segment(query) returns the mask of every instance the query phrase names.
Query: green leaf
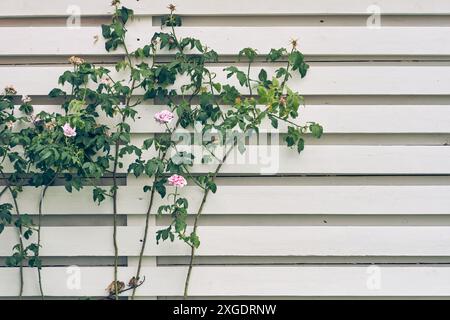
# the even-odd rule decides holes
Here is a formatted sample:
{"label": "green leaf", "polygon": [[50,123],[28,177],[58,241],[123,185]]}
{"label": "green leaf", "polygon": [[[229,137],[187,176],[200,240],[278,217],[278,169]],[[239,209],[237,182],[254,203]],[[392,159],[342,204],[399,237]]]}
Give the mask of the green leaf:
{"label": "green leaf", "polygon": [[155,185],[155,187],[158,193],[160,194],[161,198],[164,198],[166,195],[166,188],[164,184],[160,181],[158,181]]}
{"label": "green leaf", "polygon": [[294,145],[295,143],[295,139],[291,136],[290,135],[286,137],[285,140],[287,144],[288,147],[290,147]]}
{"label": "green leaf", "polygon": [[190,237],[190,241],[194,247],[198,249],[200,245],[200,241],[198,235],[195,233],[191,233]]}
{"label": "green leaf", "polygon": [[68,111],[72,113],[77,114],[81,111],[84,104],[84,101],[77,100],[73,100],[69,102],[69,107]]}
{"label": "green leaf", "polygon": [[107,39],[111,38],[111,29],[109,25],[102,24],[101,26],[102,30],[102,34],[105,39]]}
{"label": "green leaf", "polygon": [[309,69],[309,65],[305,63],[303,54],[298,51],[293,51],[289,56],[289,62],[290,62],[292,66],[292,70],[294,71],[298,70],[301,75],[302,78],[306,76],[307,70]]}
{"label": "green leaf", "polygon": [[247,75],[246,77],[245,73],[241,72],[237,72],[236,75],[237,79],[238,79],[241,86],[246,85],[247,83]]}
{"label": "green leaf", "polygon": [[222,86],[220,83],[213,83],[213,86],[215,90],[219,93],[221,92]]}
{"label": "green leaf", "polygon": [[149,138],[145,140],[144,139],[143,145],[143,149],[147,150],[153,145],[154,141],[154,139],[153,138]]}
{"label": "green leaf", "polygon": [[261,82],[263,82],[267,81],[267,72],[263,69],[262,68],[258,76],[258,77]]}
{"label": "green leaf", "polygon": [[253,62],[257,56],[257,53],[255,49],[251,48],[244,48],[239,52],[238,57],[239,59],[244,56],[248,59],[249,62]]}
{"label": "green leaf", "polygon": [[177,27],[182,26],[182,20],[180,16],[174,15],[166,15],[161,17],[161,25],[164,26],[172,26]]}
{"label": "green leaf", "polygon": [[208,184],[208,189],[212,191],[210,192],[216,193],[217,189],[217,185],[213,182],[211,180]]}
{"label": "green leaf", "polygon": [[123,24],[126,24],[128,21],[130,17],[132,17],[134,13],[133,10],[129,9],[125,7],[123,7],[117,11],[121,19]]}
{"label": "green leaf", "polygon": [[49,94],[49,96],[53,98],[61,96],[65,96],[66,94],[63,90],[56,88],[52,90],[51,90]]}
{"label": "green leaf", "polygon": [[298,153],[301,153],[304,149],[304,140],[301,138],[300,138],[297,144],[297,149]]}
{"label": "green leaf", "polygon": [[283,56],[283,55],[287,54],[285,47],[280,49],[271,49],[267,57],[267,60],[271,62],[274,62],[282,58]]}
{"label": "green leaf", "polygon": [[278,128],[278,119],[274,118],[276,117],[270,116],[268,117],[270,118],[272,127],[276,129]]}
{"label": "green leaf", "polygon": [[17,267],[19,263],[15,256],[11,256],[11,257],[6,258],[5,262],[8,267]]}
{"label": "green leaf", "polygon": [[313,137],[318,138],[320,138],[322,136],[323,132],[323,127],[320,125],[316,123],[314,123],[310,125],[309,128]]}
{"label": "green leaf", "polygon": [[93,191],[93,200],[99,204],[102,202],[106,199],[105,195],[106,191],[100,188],[95,188]]}
{"label": "green leaf", "polygon": [[30,238],[33,232],[30,228],[28,231],[27,229],[24,233],[24,238],[27,240]]}

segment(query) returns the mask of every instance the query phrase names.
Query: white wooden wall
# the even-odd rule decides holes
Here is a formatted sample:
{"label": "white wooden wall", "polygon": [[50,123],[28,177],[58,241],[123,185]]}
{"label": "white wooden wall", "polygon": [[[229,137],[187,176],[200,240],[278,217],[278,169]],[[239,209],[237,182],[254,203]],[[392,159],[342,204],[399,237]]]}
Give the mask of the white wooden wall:
{"label": "white wooden wall", "polygon": [[[220,0],[177,0],[177,13],[186,17],[179,34],[199,37],[233,63],[240,48],[250,46],[264,53],[273,47],[288,46],[289,38],[296,38],[311,65],[307,78],[291,84],[307,98],[302,121],[315,120],[324,126],[326,135],[319,141],[308,141],[304,153],[299,157],[292,151],[281,148],[278,175],[260,176],[261,166],[226,165],[219,183],[219,192],[209,198],[199,231],[202,243],[193,273],[190,292],[193,297],[227,298],[326,297],[450,297],[450,149],[448,145],[450,134],[450,1],[446,0],[281,0],[224,1]],[[106,21],[111,9],[109,0],[0,0],[0,88],[13,83],[21,94],[31,95],[40,108],[55,108],[45,96],[57,83],[57,76],[69,66],[65,62],[70,55],[80,55],[89,60],[108,65],[114,62],[117,54],[105,54],[99,25]],[[44,209],[46,213],[42,253],[46,266],[43,270],[44,292],[53,297],[103,296],[112,278],[111,203],[99,207],[92,203],[90,189],[69,196],[62,187],[50,187]],[[146,282],[137,292],[143,298],[174,298],[182,296],[188,251],[182,243],[156,245],[152,240],[146,251],[145,270]],[[143,180],[129,177],[126,186],[120,189],[120,212],[122,217],[119,238],[121,260],[120,279],[126,282],[135,271],[147,200],[142,191]],[[166,13],[167,0],[122,0],[125,5],[135,9],[139,16],[130,28],[130,37],[138,44],[148,40],[159,27],[159,16]],[[18,270],[0,267],[0,297],[16,296],[18,291]],[[152,123],[153,108],[142,107],[142,117],[132,125],[135,140],[162,129]],[[29,189],[21,196],[22,211],[36,215],[39,190]],[[0,237],[0,256],[8,256],[16,239],[13,230],[8,229]],[[26,270],[25,295],[38,296],[36,270]],[[381,10],[381,28],[367,28],[368,10],[377,9]],[[67,280],[76,270],[66,268],[77,264],[81,271],[81,288],[67,287]],[[76,12],[81,9],[81,28],[66,28],[67,13]],[[186,188],[194,208],[201,195],[195,188]],[[151,233],[168,222],[165,218],[153,218]],[[254,146],[248,152],[257,152],[260,147]]]}

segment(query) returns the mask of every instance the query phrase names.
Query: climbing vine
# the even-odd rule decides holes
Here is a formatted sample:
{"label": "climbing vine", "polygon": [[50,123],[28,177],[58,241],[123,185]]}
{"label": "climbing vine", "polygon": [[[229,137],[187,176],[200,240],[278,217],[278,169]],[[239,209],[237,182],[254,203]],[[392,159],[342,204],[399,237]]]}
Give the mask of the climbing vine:
{"label": "climbing vine", "polygon": [[[118,299],[122,293],[129,291],[133,299],[146,278],[142,273],[142,265],[149,239],[151,214],[170,217],[169,225],[157,231],[154,237],[156,242],[181,240],[190,248],[189,261],[184,286],[184,297],[188,298],[190,279],[195,260],[195,254],[201,243],[201,236],[198,232],[199,222],[210,193],[216,193],[218,188],[216,180],[230,156],[236,151],[243,153],[247,152],[246,137],[258,135],[262,128],[272,127],[277,130],[281,122],[288,129],[284,138],[286,145],[300,152],[304,150],[304,137],[307,133],[319,139],[324,131],[318,123],[297,124],[304,98],[289,86],[291,78],[306,77],[309,67],[300,51],[296,40],[291,41],[290,48],[273,49],[267,54],[261,55],[253,48],[245,48],[237,53],[240,67],[233,65],[220,70],[212,67],[220,61],[219,55],[199,39],[177,36],[177,28],[183,25],[174,5],[168,5],[169,13],[161,18],[161,30],[149,36],[148,43],[131,51],[127,34],[134,12],[114,0],[112,4],[114,8],[111,23],[102,25],[101,29],[107,52],[117,51],[122,56],[112,69],[90,63],[78,57],[71,57],[68,62],[73,66],[57,79],[61,86],[50,91],[49,96],[62,102],[59,111],[35,113],[28,97],[23,97],[18,116],[12,99],[17,93],[13,87],[8,87],[0,98],[1,159],[0,172],[5,183],[0,195],[10,192],[12,203],[0,204],[0,233],[9,225],[15,225],[19,240],[7,265],[20,268],[22,294],[24,260],[31,267],[37,267],[41,296],[45,295],[42,283],[40,251],[42,218],[48,189],[58,181],[64,184],[66,190],[70,193],[88,186],[93,189],[92,200],[99,204],[108,201],[112,203],[114,262],[113,280],[106,288],[108,299]],[[120,210],[118,200],[121,172],[146,180],[143,190],[148,196],[148,205],[136,272],[126,285],[118,276],[120,242],[117,237]],[[149,135],[139,144],[132,139],[132,124],[138,115],[139,108],[149,107],[148,102],[165,106],[154,113],[154,120],[161,128],[162,133]],[[21,213],[17,199],[25,184],[41,189],[36,225],[29,216]],[[201,189],[202,195],[200,203],[189,202],[189,194],[182,190],[187,185]],[[29,239],[33,233],[37,233],[37,242],[25,246],[23,239]],[[112,182],[109,187],[102,186],[101,177],[110,177]],[[13,166],[13,174],[6,176],[4,165]],[[262,66],[278,66],[273,74]],[[23,129],[13,131],[18,122],[26,124]],[[193,214],[193,224],[189,225],[189,214]],[[201,134],[201,139],[193,139],[193,134]],[[156,208],[157,200],[164,203]],[[181,129],[189,133],[180,135]],[[16,151],[21,146],[22,152]]]}

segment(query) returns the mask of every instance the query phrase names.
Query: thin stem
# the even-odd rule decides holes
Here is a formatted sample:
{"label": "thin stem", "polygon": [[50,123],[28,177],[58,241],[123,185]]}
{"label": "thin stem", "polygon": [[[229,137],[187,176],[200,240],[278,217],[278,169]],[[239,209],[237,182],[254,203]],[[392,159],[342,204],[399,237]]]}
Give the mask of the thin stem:
{"label": "thin stem", "polygon": [[[39,203],[38,216],[37,234],[38,236],[37,245],[36,258],[38,258],[40,253],[41,241],[41,230],[43,211],[43,204],[46,193],[49,187],[56,179],[58,175],[57,171],[54,176],[50,182],[44,186]],[[41,267],[38,267],[38,280],[41,299],[44,300],[44,295],[42,282],[42,278]]]}
{"label": "thin stem", "polygon": [[271,116],[272,116],[277,119],[285,122],[295,126],[300,129],[302,130],[306,130],[304,129],[307,127],[299,125],[296,123],[290,120],[282,118],[277,115],[273,113],[269,113],[270,115]]}
{"label": "thin stem", "polygon": [[115,148],[114,164],[113,171],[113,197],[112,195],[113,201],[113,234],[114,256],[114,276],[115,300],[118,300],[119,293],[118,284],[117,286],[118,278],[118,254],[117,231],[117,214],[118,210],[117,205],[117,195],[118,191],[117,180],[117,172],[118,162],[119,148],[120,146],[119,141],[116,141]]}
{"label": "thin stem", "polygon": [[[154,182],[152,188],[151,192],[149,205],[146,214],[145,228],[144,232],[144,236],[140,252],[137,270],[135,278],[136,281],[139,281],[142,266],[142,262],[144,253],[146,246],[148,236],[148,232],[150,219],[150,215],[153,204],[155,193],[155,184]],[[137,287],[134,287],[133,290],[132,294],[131,299],[134,300],[136,292]],[[155,179],[156,181],[156,176]]]}
{"label": "thin stem", "polygon": [[[118,193],[117,172],[119,161],[120,142],[118,139],[115,144],[115,149],[113,169],[112,175],[113,181],[113,192],[112,196],[113,202],[113,235],[114,257],[114,299],[118,301],[120,292],[118,286],[118,263],[119,257],[117,235],[117,230],[118,222],[117,224],[118,208],[117,199]],[[136,81],[134,78],[131,83],[130,90],[128,94],[125,99],[125,108],[131,107],[130,105],[133,93],[136,88]],[[127,46],[125,42],[125,36],[122,36],[121,38],[127,61],[128,61],[130,69],[133,70],[134,66],[132,59]],[[121,124],[125,122],[126,120],[126,115],[122,114]],[[123,131],[123,126],[121,125],[119,131],[121,134]],[[125,27],[124,23],[123,25],[124,29]],[[116,5],[116,10],[118,8]]]}
{"label": "thin stem", "polygon": [[5,186],[0,193],[0,197],[2,197],[5,192],[8,191],[8,186]]}
{"label": "thin stem", "polygon": [[[20,279],[20,285],[19,296],[22,300],[24,284],[23,263],[23,258],[22,256],[20,263],[19,269]],[[16,197],[11,187],[7,186],[8,190],[9,190],[12,197],[17,217],[19,220],[21,215]],[[21,257],[24,252],[24,246],[22,236],[23,227],[22,229],[21,225],[18,229],[19,243],[20,250],[21,252]]]}
{"label": "thin stem", "polygon": [[[180,53],[183,54],[183,49],[180,44],[176,35],[174,24],[172,23],[171,25],[172,35],[176,45]],[[171,16],[170,18],[172,21],[173,13],[174,12],[171,12]]]}
{"label": "thin stem", "polygon": [[[281,85],[281,95],[282,95],[286,84],[289,79],[290,73],[289,73],[291,65],[290,60],[289,62],[289,57],[288,55],[288,59],[286,69],[286,73],[284,77],[283,81]],[[292,54],[296,48],[293,46],[289,55]]]}
{"label": "thin stem", "polygon": [[250,73],[252,61],[250,61],[248,65],[247,72],[247,84],[249,88],[249,92],[251,98],[252,94],[253,96],[252,91],[250,76]]}
{"label": "thin stem", "polygon": [[[20,219],[21,216],[18,203],[16,197],[16,196],[11,187],[8,183],[1,192],[0,197],[8,190],[10,193],[13,200],[17,218]],[[20,283],[19,294],[19,298],[22,299],[23,293],[24,282],[23,267],[23,257],[22,257],[20,262],[19,271]],[[22,256],[24,252],[24,246],[22,237],[22,233],[23,229],[22,226],[18,226],[19,247],[21,255]],[[6,176],[2,170],[0,170],[0,174],[2,178],[6,180]],[[2,163],[4,159],[5,158],[3,158]]]}
{"label": "thin stem", "polygon": [[[187,299],[191,275],[192,272],[196,249],[195,246],[191,246],[191,250],[189,262],[188,270],[185,282],[184,293],[184,299]],[[198,228],[199,219],[202,213],[209,194],[211,189],[207,188],[204,192],[204,196],[203,197],[198,211],[195,217],[193,228],[193,233],[195,234]],[[217,167],[212,177],[212,181],[214,182],[223,165],[230,154],[238,142],[236,140],[233,145],[226,153],[222,159],[222,161]]]}
{"label": "thin stem", "polygon": [[[154,199],[155,197],[156,183],[160,176],[161,175],[155,174],[154,180],[151,189],[150,199],[146,214],[146,218],[144,232],[144,236],[141,247],[138,264],[137,271],[135,277],[136,281],[139,281],[142,267],[143,258],[148,238],[148,233],[150,222],[151,211],[153,207]],[[134,287],[132,294],[131,299],[134,300],[137,288],[138,287]],[[162,153],[161,159],[165,159],[168,153],[168,149]],[[176,126],[178,128],[178,122]]]}
{"label": "thin stem", "polygon": [[[113,235],[114,257],[114,276],[115,300],[119,300],[119,294],[120,294],[117,283],[118,281],[118,259],[119,259],[117,235],[117,224],[118,208],[117,199],[118,193],[117,172],[119,161],[120,142],[118,139],[115,144],[115,149],[113,169],[112,173],[113,183],[113,192],[112,196],[113,202]],[[129,107],[134,89],[131,89],[129,94],[126,99],[125,108]],[[121,123],[124,123],[126,119],[126,115],[124,113],[122,116]],[[120,126],[119,132],[122,133],[123,131],[123,126]],[[133,80],[131,86],[133,88],[135,84],[136,80]],[[132,68],[131,64],[129,68]]]}
{"label": "thin stem", "polygon": [[[155,187],[157,182],[161,175],[156,172],[151,189],[149,204],[147,209],[146,216],[143,241],[142,242],[139,258],[137,270],[135,277],[135,281],[139,281],[142,267],[143,258],[146,246],[148,239],[148,233],[150,221],[150,217],[154,202],[155,198]],[[171,28],[172,32],[172,36],[180,53],[183,58],[184,56],[183,49],[180,44],[178,40],[176,35],[174,26],[172,24]],[[200,89],[199,88],[191,95],[189,102],[190,104],[193,98],[199,93]],[[134,300],[135,298],[137,287],[134,287],[132,292],[131,299]],[[161,159],[164,160],[168,153],[168,149],[162,153]],[[179,125],[179,121],[178,121],[173,130],[177,129]],[[154,52],[153,60],[153,64],[155,60],[155,56],[156,52]],[[169,133],[174,132],[169,129]],[[171,12],[171,16],[173,17],[173,12]]]}

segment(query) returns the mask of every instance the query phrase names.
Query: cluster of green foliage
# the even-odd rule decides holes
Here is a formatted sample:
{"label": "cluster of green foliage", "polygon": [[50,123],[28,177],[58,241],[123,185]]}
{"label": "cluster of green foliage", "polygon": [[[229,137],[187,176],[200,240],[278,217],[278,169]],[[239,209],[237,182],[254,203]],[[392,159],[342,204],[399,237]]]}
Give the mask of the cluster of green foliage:
{"label": "cluster of green foliage", "polygon": [[[324,130],[318,123],[296,124],[304,98],[288,86],[291,77],[305,77],[309,67],[294,41],[290,50],[284,48],[272,49],[267,55],[260,55],[255,49],[245,48],[238,53],[239,60],[246,64],[245,68],[231,66],[222,70],[228,79],[224,81],[207,66],[219,62],[219,55],[199,40],[189,37],[179,38],[175,29],[183,24],[181,17],[175,15],[175,6],[169,5],[170,13],[161,19],[162,31],[154,34],[148,43],[132,51],[128,49],[127,26],[133,18],[133,10],[121,6],[120,1],[114,0],[115,9],[111,23],[102,25],[102,34],[105,39],[105,49],[109,52],[120,50],[124,57],[115,64],[115,70],[92,64],[76,57],[69,58],[73,68],[63,73],[59,79],[60,88],[53,89],[48,95],[62,102],[59,112],[40,112],[35,114],[29,101],[20,106],[21,117],[14,116],[13,94],[5,94],[0,101],[1,156],[14,166],[15,173],[7,178],[7,188],[16,199],[24,184],[43,189],[39,205],[39,221],[35,225],[27,215],[20,215],[17,208],[17,219],[13,219],[13,205],[8,203],[0,205],[0,231],[13,223],[26,240],[36,230],[38,234],[38,242],[25,247],[22,242],[17,245],[9,264],[17,266],[28,260],[30,266],[41,269],[42,264],[39,257],[42,207],[47,188],[61,178],[68,193],[92,185],[94,202],[112,201],[113,207],[114,279],[107,289],[110,298],[117,300],[122,292],[133,289],[132,298],[143,281],[141,270],[143,255],[147,244],[150,216],[153,212],[171,217],[171,223],[157,232],[156,242],[179,239],[191,248],[190,263],[185,285],[185,297],[188,293],[189,280],[196,249],[200,246],[200,237],[197,232],[198,221],[209,194],[217,192],[216,178],[230,153],[236,148],[242,153],[246,151],[245,142],[238,138],[242,132],[258,133],[262,125],[269,123],[276,129],[281,121],[287,125],[286,145],[302,152],[305,133],[320,138]],[[118,175],[122,169],[148,182],[142,190],[148,194],[149,203],[137,271],[127,286],[118,278],[118,256],[117,227],[119,182]],[[139,115],[136,107],[148,100],[165,105],[167,111],[175,116],[175,122],[165,121],[165,133],[148,135],[141,145],[133,145],[130,123]],[[196,154],[184,151],[174,137],[179,128],[199,129],[205,137],[214,132],[210,139],[201,139],[200,146],[207,153],[197,160]],[[172,175],[184,177],[189,184],[201,189],[204,195],[200,204],[191,204],[181,190],[183,184],[167,189]],[[214,170],[205,174],[192,174],[193,162],[209,163],[214,160],[218,163]],[[273,75],[260,66],[256,71],[254,66],[257,61],[285,66],[278,68]],[[113,178],[110,187],[101,186],[99,179],[106,176]],[[25,124],[21,130],[11,130],[10,122],[20,122]],[[190,212],[195,214],[195,223],[190,227],[187,219]],[[166,200],[158,209],[154,208],[157,196]],[[159,62],[159,53],[169,57],[171,61]],[[14,151],[19,145],[24,152]]]}
{"label": "cluster of green foliage", "polygon": [[[0,195],[10,194],[11,203],[7,202],[0,204],[0,233],[4,232],[6,226],[11,225],[16,229],[19,241],[12,248],[12,255],[6,259],[6,265],[10,267],[20,267],[20,287],[19,296],[21,297],[23,293],[24,282],[23,269],[25,264],[31,267],[41,268],[41,261],[39,257],[39,247],[37,243],[30,242],[25,244],[33,235],[36,230],[36,228],[30,216],[20,212],[18,199],[20,194],[23,190],[23,186],[31,183],[29,176],[32,161],[17,150],[20,145],[30,146],[31,142],[28,130],[14,131],[14,128],[23,123],[28,121],[28,116],[32,111],[32,107],[30,103],[29,98],[23,99],[23,103],[19,108],[21,115],[16,115],[14,101],[14,97],[17,93],[13,86],[8,86],[0,97],[0,177],[3,182],[3,188]],[[15,171],[10,174],[6,174],[6,171]]]}

